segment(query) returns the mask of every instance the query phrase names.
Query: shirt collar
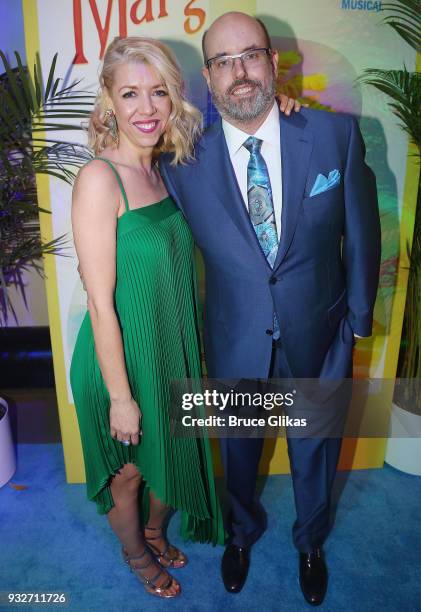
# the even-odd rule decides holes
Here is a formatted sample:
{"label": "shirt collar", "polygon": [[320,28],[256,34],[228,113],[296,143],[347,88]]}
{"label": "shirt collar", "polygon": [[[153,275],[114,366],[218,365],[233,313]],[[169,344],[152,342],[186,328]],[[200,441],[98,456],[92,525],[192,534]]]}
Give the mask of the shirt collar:
{"label": "shirt collar", "polygon": [[[279,134],[280,127],[278,106],[275,100],[271,110],[264,122],[255,133],[254,136],[271,145],[279,147],[280,145]],[[229,153],[231,157],[237,153],[249,136],[249,134],[234,126],[224,119],[222,119],[222,127],[226,141]]]}

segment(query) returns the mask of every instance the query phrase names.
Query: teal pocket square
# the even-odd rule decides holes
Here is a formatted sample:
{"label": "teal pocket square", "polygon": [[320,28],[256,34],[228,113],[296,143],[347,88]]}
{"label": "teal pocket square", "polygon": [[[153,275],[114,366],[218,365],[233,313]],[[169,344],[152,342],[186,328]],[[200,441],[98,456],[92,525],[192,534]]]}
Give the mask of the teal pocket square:
{"label": "teal pocket square", "polygon": [[336,169],[330,172],[327,179],[323,174],[319,174],[317,177],[310,193],[310,197],[312,197],[333,188],[339,184],[341,176],[339,171]]}

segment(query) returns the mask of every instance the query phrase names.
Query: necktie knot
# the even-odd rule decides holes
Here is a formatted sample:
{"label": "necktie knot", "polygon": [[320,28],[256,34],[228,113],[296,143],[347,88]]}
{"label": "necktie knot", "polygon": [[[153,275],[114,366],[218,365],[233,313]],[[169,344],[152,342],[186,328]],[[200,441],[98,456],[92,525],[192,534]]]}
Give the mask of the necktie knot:
{"label": "necktie knot", "polygon": [[261,147],[263,141],[253,136],[251,136],[244,142],[243,146],[252,154],[260,152]]}

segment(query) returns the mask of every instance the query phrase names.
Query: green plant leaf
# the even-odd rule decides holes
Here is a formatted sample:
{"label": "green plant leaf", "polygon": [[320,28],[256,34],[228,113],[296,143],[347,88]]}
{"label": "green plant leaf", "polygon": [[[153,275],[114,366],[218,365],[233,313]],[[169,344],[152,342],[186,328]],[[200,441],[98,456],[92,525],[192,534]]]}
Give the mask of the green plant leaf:
{"label": "green plant leaf", "polygon": [[413,48],[419,53],[421,50],[421,0],[396,0],[393,2],[386,2],[382,3],[382,11],[393,13],[384,17],[383,22],[393,28],[398,34],[402,38]]}
{"label": "green plant leaf", "polygon": [[6,73],[8,77],[10,87],[19,109],[23,114],[27,115],[27,106],[21,92],[21,90],[18,86],[14,71],[12,70],[8,61],[4,53],[0,50],[0,57],[2,60]]}
{"label": "green plant leaf", "polygon": [[49,97],[52,85],[54,81],[54,73],[56,65],[58,54],[59,53],[56,53],[53,58],[52,63],[50,67],[47,83],[45,90],[44,98],[47,99]]}
{"label": "green plant leaf", "polygon": [[36,174],[44,174],[72,184],[78,169],[93,156],[86,146],[55,138],[57,132],[61,137],[70,130],[82,130],[81,121],[88,118],[96,97],[93,92],[85,91],[79,79],[65,84],[55,73],[58,59],[55,53],[44,79],[37,56],[32,75],[23,64],[19,54],[15,52],[17,65],[12,69],[4,53],[0,52],[5,72],[0,78],[0,240],[2,247],[0,251],[0,326],[10,316],[16,320],[16,313],[7,290],[11,286],[16,286],[25,303],[25,289],[22,273],[30,268],[43,275],[42,257],[49,255],[67,256],[67,237],[61,236],[45,243],[41,238],[39,228],[39,214],[52,214],[42,202],[38,202],[35,179]]}
{"label": "green plant leaf", "polygon": [[363,74],[357,81],[374,87],[391,98],[391,100],[388,104],[394,114],[400,121],[403,128],[409,135],[411,139],[421,151],[421,73],[408,72],[405,68],[402,70],[391,70],[369,69],[365,70]]}

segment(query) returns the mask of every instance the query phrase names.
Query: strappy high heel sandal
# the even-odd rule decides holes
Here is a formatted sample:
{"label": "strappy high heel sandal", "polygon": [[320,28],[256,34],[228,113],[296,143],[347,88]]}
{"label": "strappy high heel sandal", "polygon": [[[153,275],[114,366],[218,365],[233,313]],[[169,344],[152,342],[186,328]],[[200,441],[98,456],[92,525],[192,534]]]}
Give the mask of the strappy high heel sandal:
{"label": "strappy high heel sandal", "polygon": [[[173,598],[179,596],[181,592],[181,588],[178,582],[162,567],[158,569],[157,573],[150,578],[146,577],[142,572],[156,562],[154,556],[147,546],[141,555],[135,556],[129,556],[123,548],[122,553],[125,563],[127,563],[133,573],[135,573],[147,592],[155,596],[163,598]],[[134,561],[143,559],[147,555],[149,555],[149,561],[145,564],[136,566],[131,563]],[[167,580],[163,584],[159,585],[156,584],[156,580],[163,574],[167,576]],[[179,590],[174,593],[168,592],[172,585],[177,585]]]}
{"label": "strappy high heel sandal", "polygon": [[[163,534],[163,527],[153,527],[145,526],[145,531],[144,538],[155,557],[162,567],[167,568],[179,569],[186,566],[188,562],[187,556],[175,546],[169,543],[165,536]],[[165,542],[164,546],[164,550],[160,550],[153,542],[162,538]],[[146,531],[152,531],[156,534],[152,536],[147,536]]]}

